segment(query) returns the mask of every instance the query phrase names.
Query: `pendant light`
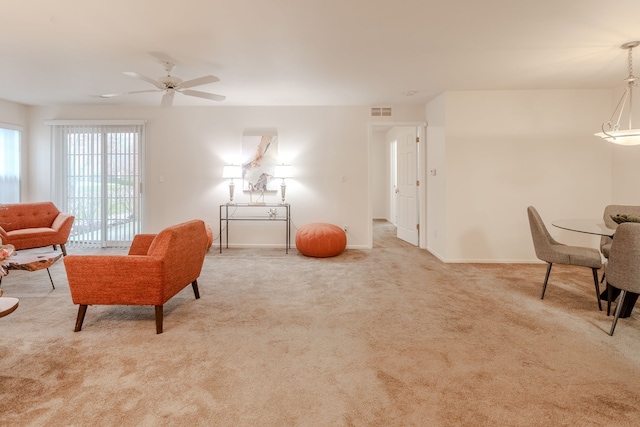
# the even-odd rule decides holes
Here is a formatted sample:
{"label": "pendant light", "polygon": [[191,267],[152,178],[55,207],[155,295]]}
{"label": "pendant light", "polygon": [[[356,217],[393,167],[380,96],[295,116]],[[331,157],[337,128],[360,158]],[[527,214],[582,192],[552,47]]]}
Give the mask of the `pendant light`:
{"label": "pendant light", "polygon": [[[633,108],[633,88],[636,84],[637,77],[633,76],[632,49],[640,45],[640,41],[632,41],[619,46],[628,51],[628,76],[625,80],[627,85],[623,94],[609,121],[602,124],[602,132],[594,134],[609,142],[621,145],[640,145],[640,128],[633,128],[632,122]],[[620,122],[623,117],[624,108],[628,102],[628,129],[620,129]],[[614,125],[614,119],[616,120]]]}

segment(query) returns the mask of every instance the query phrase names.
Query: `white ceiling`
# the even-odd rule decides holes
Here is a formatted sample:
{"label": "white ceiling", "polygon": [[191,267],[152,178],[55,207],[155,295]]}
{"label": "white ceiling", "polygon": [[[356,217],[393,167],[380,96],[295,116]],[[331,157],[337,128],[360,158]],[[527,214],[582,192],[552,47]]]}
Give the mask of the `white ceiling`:
{"label": "white ceiling", "polygon": [[[5,0],[0,20],[0,99],[33,105],[94,104],[160,105],[161,93],[139,94],[106,99],[94,95],[154,88],[148,83],[121,74],[129,70],[155,78],[165,75],[162,66],[149,52],[163,52],[178,61],[172,74],[186,80],[213,73],[221,81],[192,89],[226,95],[226,101],[217,102],[176,94],[174,105],[383,105],[424,103],[445,90],[580,89],[621,87],[627,74],[626,53],[618,46],[632,40],[640,40],[640,0],[193,0]],[[640,48],[635,54],[640,71]],[[414,96],[405,96],[406,91],[418,91]]]}

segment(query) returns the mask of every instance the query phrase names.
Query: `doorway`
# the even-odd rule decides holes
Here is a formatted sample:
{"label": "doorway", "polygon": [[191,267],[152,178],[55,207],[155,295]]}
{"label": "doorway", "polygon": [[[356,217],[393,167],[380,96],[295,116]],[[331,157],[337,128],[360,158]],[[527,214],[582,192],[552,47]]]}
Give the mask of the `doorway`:
{"label": "doorway", "polygon": [[370,220],[373,236],[373,220],[386,220],[396,228],[396,237],[409,242],[415,246],[426,247],[426,240],[423,235],[421,224],[426,224],[424,200],[426,200],[424,180],[424,161],[421,157],[424,152],[424,137],[427,123],[381,123],[379,124],[370,124],[369,143],[370,195]]}

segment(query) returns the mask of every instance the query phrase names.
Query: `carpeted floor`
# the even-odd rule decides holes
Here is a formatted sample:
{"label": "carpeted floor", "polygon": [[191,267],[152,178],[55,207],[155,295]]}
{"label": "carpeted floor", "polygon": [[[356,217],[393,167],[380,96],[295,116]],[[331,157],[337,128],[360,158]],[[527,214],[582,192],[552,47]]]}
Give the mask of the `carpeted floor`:
{"label": "carpeted floor", "polygon": [[199,280],[202,299],[195,300],[189,286],[165,306],[164,333],[156,336],[153,307],[89,306],[82,332],[73,333],[77,309],[71,302],[62,261],[50,268],[57,289],[52,289],[46,272],[12,271],[1,283],[6,296],[19,297],[21,306],[12,314],[0,319],[0,426],[11,426],[381,426],[640,426],[640,309],[619,322],[614,337],[608,335],[611,319],[598,310],[589,268],[555,266],[544,301],[539,296],[546,265],[444,264],[428,253],[396,239],[387,223],[376,222],[373,250],[349,250],[335,258],[315,259],[277,249],[228,249],[219,255],[214,244]]}

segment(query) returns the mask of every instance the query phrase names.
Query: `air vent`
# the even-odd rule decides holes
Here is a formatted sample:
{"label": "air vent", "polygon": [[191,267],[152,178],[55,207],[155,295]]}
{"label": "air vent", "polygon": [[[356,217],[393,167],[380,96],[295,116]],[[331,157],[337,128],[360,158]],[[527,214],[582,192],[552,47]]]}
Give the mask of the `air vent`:
{"label": "air vent", "polygon": [[385,116],[388,117],[392,115],[392,111],[390,107],[372,107],[371,110],[371,116],[377,117],[381,116]]}

